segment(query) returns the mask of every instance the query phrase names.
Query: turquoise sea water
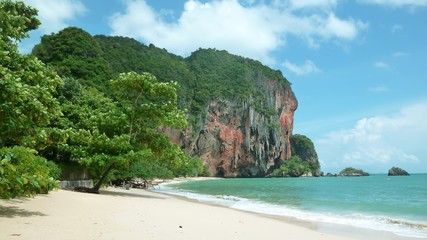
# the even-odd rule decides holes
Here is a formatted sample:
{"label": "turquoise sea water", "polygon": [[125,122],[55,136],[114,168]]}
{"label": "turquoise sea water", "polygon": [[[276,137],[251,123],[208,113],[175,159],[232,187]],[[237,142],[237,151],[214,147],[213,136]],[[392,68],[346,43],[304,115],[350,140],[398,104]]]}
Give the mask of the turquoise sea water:
{"label": "turquoise sea water", "polygon": [[398,176],[390,177],[386,175],[374,175],[366,177],[333,177],[311,178],[266,178],[244,179],[228,179],[180,182],[163,185],[158,191],[179,195],[206,202],[223,205],[233,208],[267,214],[299,218],[297,219],[329,223],[335,223],[392,232],[399,235],[423,238],[427,239],[427,174],[414,174],[410,176]]}

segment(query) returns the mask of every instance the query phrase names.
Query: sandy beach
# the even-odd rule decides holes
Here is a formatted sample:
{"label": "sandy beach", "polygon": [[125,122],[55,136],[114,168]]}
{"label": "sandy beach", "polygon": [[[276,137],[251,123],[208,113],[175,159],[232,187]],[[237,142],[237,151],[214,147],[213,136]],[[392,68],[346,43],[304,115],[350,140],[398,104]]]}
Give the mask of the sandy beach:
{"label": "sandy beach", "polygon": [[[47,195],[39,195],[34,198],[23,198],[11,200],[0,200],[0,239],[30,239],[34,240],[65,239],[146,239],[154,240],[175,239],[217,239],[243,239],[247,240],[256,239],[326,239],[330,240],[361,239],[380,239],[376,235],[360,233],[352,236],[344,229],[333,231],[319,231],[321,225],[306,223],[301,223],[244,212],[219,206],[214,206],[163,194],[137,189],[106,188],[102,190],[100,194],[90,194],[61,190],[55,191]],[[386,239],[391,236],[380,235]]]}

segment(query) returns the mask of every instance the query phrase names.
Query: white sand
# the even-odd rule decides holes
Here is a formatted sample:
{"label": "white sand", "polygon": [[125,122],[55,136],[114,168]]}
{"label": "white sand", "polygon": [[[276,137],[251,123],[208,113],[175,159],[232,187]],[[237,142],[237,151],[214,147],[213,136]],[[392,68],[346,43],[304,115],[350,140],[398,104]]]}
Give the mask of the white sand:
{"label": "white sand", "polygon": [[341,235],[328,234],[317,231],[308,224],[305,228],[300,224],[294,224],[276,219],[222,207],[209,205],[190,201],[167,195],[136,189],[127,190],[121,189],[109,188],[102,190],[101,194],[90,194],[59,190],[46,195],[40,195],[34,198],[26,198],[11,200],[0,200],[0,239],[47,239],[71,239],[75,240],[96,239],[147,239],[152,240],[159,239],[164,240],[168,239],[205,240],[213,239],[217,240],[240,239],[250,240],[271,239],[326,239],[330,240],[347,239],[358,239],[359,237],[352,238]]}

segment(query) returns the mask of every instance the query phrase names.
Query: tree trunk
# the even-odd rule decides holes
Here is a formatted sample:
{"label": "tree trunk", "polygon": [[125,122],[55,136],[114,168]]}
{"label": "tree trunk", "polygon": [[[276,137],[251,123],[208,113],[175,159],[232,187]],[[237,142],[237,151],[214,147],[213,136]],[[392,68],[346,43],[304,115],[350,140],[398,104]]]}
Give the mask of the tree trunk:
{"label": "tree trunk", "polygon": [[109,173],[115,166],[115,162],[113,162],[107,169],[103,174],[97,183],[91,190],[92,193],[99,193],[99,190],[102,185],[102,184],[105,180],[107,177]]}

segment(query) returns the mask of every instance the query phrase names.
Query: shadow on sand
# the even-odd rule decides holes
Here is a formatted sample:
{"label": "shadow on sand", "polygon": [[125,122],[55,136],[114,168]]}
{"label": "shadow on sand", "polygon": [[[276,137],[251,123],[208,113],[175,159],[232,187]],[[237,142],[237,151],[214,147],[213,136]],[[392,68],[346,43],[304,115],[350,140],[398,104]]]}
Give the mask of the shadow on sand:
{"label": "shadow on sand", "polygon": [[0,206],[0,218],[3,217],[9,218],[22,217],[41,216],[47,216],[47,215],[40,212],[30,211],[14,206]]}
{"label": "shadow on sand", "polygon": [[166,199],[163,197],[153,196],[144,194],[141,192],[142,193],[134,192],[130,192],[116,191],[100,190],[100,194],[102,195],[120,197],[135,197],[140,198],[159,199]]}

